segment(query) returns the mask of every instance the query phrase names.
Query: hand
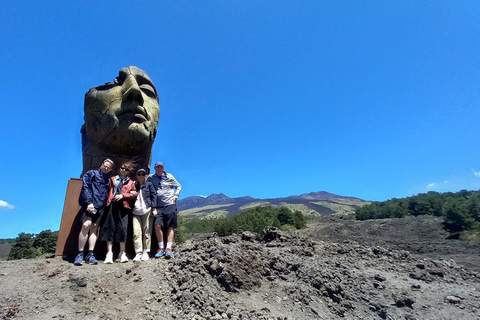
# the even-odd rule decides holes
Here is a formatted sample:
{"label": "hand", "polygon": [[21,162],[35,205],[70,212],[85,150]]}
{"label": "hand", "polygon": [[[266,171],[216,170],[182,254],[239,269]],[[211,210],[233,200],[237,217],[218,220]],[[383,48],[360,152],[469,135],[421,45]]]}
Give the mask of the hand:
{"label": "hand", "polygon": [[151,211],[154,217],[155,215],[156,217],[157,213],[156,209],[154,209]]}
{"label": "hand", "polygon": [[178,198],[179,197],[175,196],[174,197],[173,201],[174,199],[174,203],[176,203]]}
{"label": "hand", "polygon": [[129,192],[135,196],[139,195],[138,194],[137,191],[131,191]]}
{"label": "hand", "polygon": [[87,206],[87,210],[89,213],[93,213],[93,212],[95,208],[94,209],[94,204],[90,204]]}
{"label": "hand", "polygon": [[117,196],[116,194],[114,200],[117,201],[121,200],[123,197],[123,195],[119,194]]}

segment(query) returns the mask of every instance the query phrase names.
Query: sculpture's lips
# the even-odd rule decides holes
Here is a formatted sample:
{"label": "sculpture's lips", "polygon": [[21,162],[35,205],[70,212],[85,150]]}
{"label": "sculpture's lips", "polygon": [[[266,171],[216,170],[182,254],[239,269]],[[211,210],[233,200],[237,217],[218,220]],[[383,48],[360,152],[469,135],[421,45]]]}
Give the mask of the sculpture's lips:
{"label": "sculpture's lips", "polygon": [[147,121],[147,115],[144,109],[138,106],[134,108],[126,108],[125,112],[121,113],[118,117],[124,119],[132,121],[141,123]]}
{"label": "sculpture's lips", "polygon": [[143,122],[147,121],[147,118],[142,114],[136,113],[132,113],[128,112],[130,113],[125,113],[119,116],[119,118],[136,122]]}

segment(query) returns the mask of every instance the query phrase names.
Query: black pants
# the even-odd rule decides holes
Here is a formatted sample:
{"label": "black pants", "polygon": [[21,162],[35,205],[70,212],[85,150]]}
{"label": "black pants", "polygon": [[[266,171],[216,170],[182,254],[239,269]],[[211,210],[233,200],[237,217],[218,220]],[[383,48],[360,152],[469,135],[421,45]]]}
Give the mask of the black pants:
{"label": "black pants", "polygon": [[130,210],[123,207],[123,202],[121,199],[120,201],[112,202],[105,212],[103,222],[101,225],[101,230],[99,238],[100,241],[122,242],[126,242],[127,238],[128,222],[128,215]]}

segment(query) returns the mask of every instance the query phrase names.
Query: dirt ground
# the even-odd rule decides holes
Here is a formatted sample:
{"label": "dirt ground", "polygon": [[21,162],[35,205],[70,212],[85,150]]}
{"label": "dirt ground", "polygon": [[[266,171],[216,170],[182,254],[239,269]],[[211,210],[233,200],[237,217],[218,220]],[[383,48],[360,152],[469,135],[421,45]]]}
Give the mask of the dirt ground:
{"label": "dirt ground", "polygon": [[330,216],[310,225],[306,232],[307,235],[319,240],[333,242],[341,242],[348,239],[367,246],[382,246],[391,249],[406,250],[416,257],[444,260],[452,259],[466,268],[480,273],[480,243],[467,242],[456,239],[448,239],[450,235],[443,227],[443,220],[438,217],[427,216],[409,217],[402,219],[388,219],[361,221],[349,220],[344,221],[340,219]]}
{"label": "dirt ground", "polygon": [[85,265],[78,267],[59,258],[39,258],[31,260],[0,261],[0,316],[4,319],[272,319],[280,320],[319,319],[480,319],[480,300],[479,245],[448,239],[437,218],[421,218],[368,221],[345,221],[329,218],[310,225],[308,229],[301,232],[284,233],[270,227],[261,236],[245,233],[222,238],[214,235],[199,236],[176,248],[174,260],[154,259],[139,263]]}

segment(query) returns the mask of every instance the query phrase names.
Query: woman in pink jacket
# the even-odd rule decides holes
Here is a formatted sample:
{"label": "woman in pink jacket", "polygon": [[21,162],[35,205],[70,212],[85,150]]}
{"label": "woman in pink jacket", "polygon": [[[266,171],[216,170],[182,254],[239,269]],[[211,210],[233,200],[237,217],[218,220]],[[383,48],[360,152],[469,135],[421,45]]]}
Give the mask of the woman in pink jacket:
{"label": "woman in pink jacket", "polygon": [[102,225],[101,231],[99,239],[107,242],[107,254],[104,263],[113,264],[113,243],[117,241],[120,245],[120,251],[117,260],[123,263],[128,261],[125,251],[125,245],[127,237],[128,223],[128,217],[132,209],[132,203],[135,199],[137,195],[135,187],[135,182],[129,178],[129,174],[134,169],[133,163],[129,161],[121,165],[118,175],[110,178],[110,184],[109,193],[107,199],[108,212]]}

